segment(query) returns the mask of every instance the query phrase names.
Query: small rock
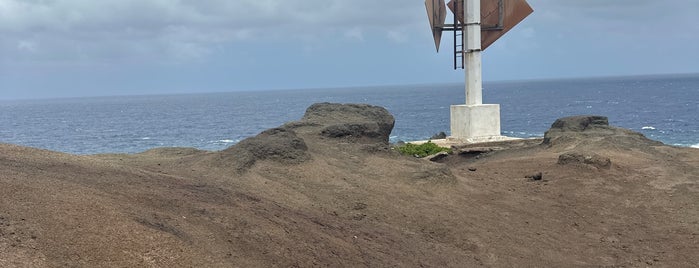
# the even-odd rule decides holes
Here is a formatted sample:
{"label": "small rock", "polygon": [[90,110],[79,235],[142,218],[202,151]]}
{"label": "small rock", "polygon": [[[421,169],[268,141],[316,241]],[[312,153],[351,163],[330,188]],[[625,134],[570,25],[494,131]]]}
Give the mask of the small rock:
{"label": "small rock", "polygon": [[430,138],[431,140],[446,139],[447,137],[446,133],[444,132],[440,132],[434,135]]}
{"label": "small rock", "polygon": [[472,172],[476,172],[477,170],[477,168],[474,168],[472,167],[467,169]]}
{"label": "small rock", "polygon": [[426,157],[429,161],[436,162],[437,162],[449,156],[449,153],[445,152],[442,152]]}
{"label": "small rock", "polygon": [[524,178],[526,178],[530,179],[534,181],[539,181],[543,179],[543,175],[542,172],[539,172],[533,175],[529,175]]}

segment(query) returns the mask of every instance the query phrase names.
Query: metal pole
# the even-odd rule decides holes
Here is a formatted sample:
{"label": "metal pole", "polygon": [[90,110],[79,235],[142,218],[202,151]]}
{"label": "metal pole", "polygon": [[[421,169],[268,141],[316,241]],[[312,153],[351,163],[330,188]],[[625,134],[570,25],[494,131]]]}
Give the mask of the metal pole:
{"label": "metal pole", "polygon": [[[457,55],[458,48],[457,45],[457,26],[459,22],[456,13],[453,17],[454,26],[452,27],[454,28],[453,33],[453,45],[454,49],[453,62],[454,71],[458,68],[458,63],[457,61],[459,57]],[[454,10],[459,10],[459,1],[454,1]],[[463,47],[460,49],[463,50]],[[462,59],[463,61],[463,56]]]}
{"label": "metal pole", "polygon": [[466,4],[464,9],[465,27],[464,41],[466,54],[464,58],[466,67],[466,105],[480,105],[483,103],[482,98],[482,78],[481,39],[481,19],[480,0],[465,0]]}

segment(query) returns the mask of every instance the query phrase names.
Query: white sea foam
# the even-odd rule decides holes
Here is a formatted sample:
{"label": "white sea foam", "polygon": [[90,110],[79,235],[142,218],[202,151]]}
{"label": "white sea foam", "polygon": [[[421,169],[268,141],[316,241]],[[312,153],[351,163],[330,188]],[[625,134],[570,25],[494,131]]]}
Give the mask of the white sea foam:
{"label": "white sea foam", "polygon": [[699,149],[699,144],[695,144],[690,146],[691,148],[695,148]]}
{"label": "white sea foam", "polygon": [[646,126],[642,127],[642,130],[656,130],[656,128],[652,126]]}
{"label": "white sea foam", "polygon": [[502,131],[502,134],[505,136],[520,137],[542,137],[545,135],[542,133],[537,133],[518,131]]}
{"label": "white sea foam", "polygon": [[225,139],[223,140],[218,140],[218,142],[223,143],[233,143],[237,142],[235,140]]}
{"label": "white sea foam", "polygon": [[150,140],[153,138],[149,137],[145,137],[141,138],[141,140]]}

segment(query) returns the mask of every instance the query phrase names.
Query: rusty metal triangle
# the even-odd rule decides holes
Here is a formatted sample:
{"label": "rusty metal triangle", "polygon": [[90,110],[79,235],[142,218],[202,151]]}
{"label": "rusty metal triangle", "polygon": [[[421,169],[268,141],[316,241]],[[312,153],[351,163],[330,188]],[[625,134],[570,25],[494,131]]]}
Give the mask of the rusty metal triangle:
{"label": "rusty metal triangle", "polygon": [[447,15],[445,0],[426,0],[425,3],[426,8],[430,25],[432,31],[435,44],[438,53],[439,51],[443,29],[440,26],[444,25]]}
{"label": "rusty metal triangle", "polygon": [[[481,49],[484,50],[505,34],[532,13],[533,13],[533,10],[526,0],[504,0],[504,15],[502,29],[498,30],[485,30],[481,31]],[[497,25],[499,20],[499,6],[497,0],[481,0],[481,22],[482,26]],[[459,23],[463,23],[464,19],[464,0],[451,0],[447,5],[449,8],[455,15]],[[455,1],[458,1],[459,10],[454,10]]]}

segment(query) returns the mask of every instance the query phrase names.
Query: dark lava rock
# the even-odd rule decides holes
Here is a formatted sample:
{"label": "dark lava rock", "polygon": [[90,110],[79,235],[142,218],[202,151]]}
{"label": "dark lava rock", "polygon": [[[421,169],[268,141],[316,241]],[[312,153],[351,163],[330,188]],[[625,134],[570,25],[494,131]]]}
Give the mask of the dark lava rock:
{"label": "dark lava rock", "polygon": [[434,162],[439,162],[443,160],[449,156],[450,154],[447,152],[440,152],[436,154],[435,154],[425,157],[428,160]]}
{"label": "dark lava rock", "polygon": [[551,144],[560,139],[568,140],[583,136],[581,133],[586,132],[585,134],[602,134],[606,132],[606,134],[611,134],[614,132],[612,127],[609,127],[608,118],[603,116],[572,116],[558,119],[554,122],[549,130],[545,134],[543,144]]}
{"label": "dark lava rock", "polygon": [[562,118],[556,120],[551,127],[551,129],[556,129],[562,131],[583,131],[587,129],[596,128],[604,128],[609,126],[608,118],[603,116],[597,116],[592,115],[588,116],[574,116]]}
{"label": "dark lava rock", "polygon": [[254,137],[246,139],[235,145],[221,152],[222,158],[233,158],[237,171],[244,171],[250,167],[258,160],[272,160],[284,164],[300,164],[310,159],[310,155],[307,151],[308,149],[306,143],[292,130],[284,128],[273,128],[265,131]]}
{"label": "dark lava rock", "polygon": [[535,181],[539,181],[543,179],[543,175],[542,172],[538,172],[538,173],[531,175],[525,176],[525,178],[530,179]]}
{"label": "dark lava rock", "polygon": [[558,165],[581,164],[593,166],[599,169],[609,169],[611,166],[611,161],[609,158],[601,156],[597,154],[593,153],[568,152],[560,155],[558,159]]}
{"label": "dark lava rock", "polygon": [[430,138],[431,140],[446,139],[447,137],[446,133],[444,132],[440,132],[434,135]]}
{"label": "dark lava rock", "polygon": [[321,128],[318,134],[324,137],[336,139],[342,139],[354,142],[369,143],[381,143],[388,144],[389,137],[395,123],[395,119],[385,108],[381,107],[364,104],[350,104],[318,103],[311,106],[307,109],[305,114],[299,122],[294,122],[287,125],[292,128],[308,126],[317,126]]}
{"label": "dark lava rock", "polygon": [[214,155],[213,163],[225,166],[234,166],[238,172],[244,172],[260,160],[266,160],[275,161],[282,164],[299,164],[311,159],[308,149],[307,142],[318,142],[317,136],[345,142],[360,143],[359,148],[369,152],[378,152],[389,151],[388,142],[395,121],[393,116],[385,109],[381,107],[363,104],[343,104],[319,103],[309,107],[301,120],[287,123],[281,127],[267,130],[254,137],[246,139],[235,145]]}
{"label": "dark lava rock", "polygon": [[576,116],[561,118],[555,121],[550,128],[545,134],[543,144],[551,146],[562,144],[577,144],[603,146],[610,146],[622,148],[635,148],[656,145],[662,145],[662,143],[648,139],[643,134],[626,129],[610,126],[607,117],[601,116],[587,115],[585,116]]}

